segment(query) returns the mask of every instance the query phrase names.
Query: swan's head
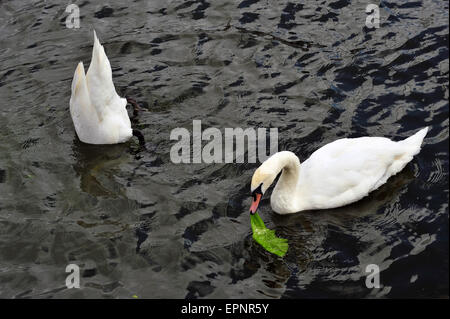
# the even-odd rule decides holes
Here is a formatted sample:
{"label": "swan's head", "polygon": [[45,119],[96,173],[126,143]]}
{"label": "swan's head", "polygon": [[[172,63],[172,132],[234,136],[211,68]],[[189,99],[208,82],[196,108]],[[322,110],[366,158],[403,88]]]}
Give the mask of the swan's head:
{"label": "swan's head", "polygon": [[277,175],[274,171],[266,161],[256,170],[252,178],[251,186],[251,190],[253,199],[250,211],[251,214],[255,214],[257,210],[260,201],[266,190],[271,186],[275,179]]}

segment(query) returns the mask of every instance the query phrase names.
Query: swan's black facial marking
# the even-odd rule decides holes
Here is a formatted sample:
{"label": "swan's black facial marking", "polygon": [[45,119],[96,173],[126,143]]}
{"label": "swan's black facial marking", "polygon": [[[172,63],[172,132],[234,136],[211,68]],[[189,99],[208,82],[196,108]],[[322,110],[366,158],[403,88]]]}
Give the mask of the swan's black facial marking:
{"label": "swan's black facial marking", "polygon": [[256,194],[262,194],[260,195],[264,194],[262,192],[262,187],[263,183],[261,183],[252,193],[253,200],[255,201],[256,199]]}

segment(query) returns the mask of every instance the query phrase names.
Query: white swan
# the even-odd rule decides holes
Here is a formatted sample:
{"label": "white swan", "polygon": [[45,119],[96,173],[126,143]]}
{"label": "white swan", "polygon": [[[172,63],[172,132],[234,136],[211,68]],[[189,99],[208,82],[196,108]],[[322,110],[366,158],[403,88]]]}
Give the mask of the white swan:
{"label": "white swan", "polygon": [[301,165],[297,156],[293,153],[288,151],[278,152],[266,160],[255,172],[252,178],[251,187],[253,199],[250,211],[253,215],[256,211],[261,197],[273,182],[280,171],[281,175],[271,195],[271,206],[274,211],[280,214],[289,214],[305,210],[334,208],[342,206],[358,201],[385,183],[389,178],[402,170],[413,158],[420,151],[422,142],[428,130],[428,126],[407,139],[395,142],[383,137],[367,137],[339,139],[322,147],[316,151]]}
{"label": "white swan", "polygon": [[133,131],[131,127],[131,123],[126,109],[127,99],[119,97],[115,89],[112,78],[112,72],[110,64],[103,47],[100,43],[94,30],[94,43],[91,62],[86,76],[83,63],[79,62],[74,75],[72,83],[72,94],[70,100],[70,111],[77,135],[82,142],[92,144],[113,144],[125,142],[133,136]]}

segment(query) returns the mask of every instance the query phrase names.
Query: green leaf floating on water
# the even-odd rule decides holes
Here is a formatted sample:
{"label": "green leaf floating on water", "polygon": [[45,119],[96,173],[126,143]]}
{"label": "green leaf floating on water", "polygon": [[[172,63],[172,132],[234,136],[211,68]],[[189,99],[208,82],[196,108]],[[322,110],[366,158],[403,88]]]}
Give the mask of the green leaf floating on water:
{"label": "green leaf floating on water", "polygon": [[253,234],[253,239],[262,246],[268,251],[281,257],[285,255],[288,249],[288,244],[286,239],[280,238],[275,236],[275,231],[267,228],[266,227],[263,221],[257,213],[251,215],[251,223]]}

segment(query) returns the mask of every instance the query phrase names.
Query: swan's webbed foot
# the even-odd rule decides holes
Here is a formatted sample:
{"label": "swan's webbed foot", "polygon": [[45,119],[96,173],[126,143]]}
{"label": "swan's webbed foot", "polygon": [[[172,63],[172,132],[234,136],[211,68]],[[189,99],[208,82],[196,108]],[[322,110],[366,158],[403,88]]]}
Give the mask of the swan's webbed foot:
{"label": "swan's webbed foot", "polygon": [[131,104],[133,107],[133,118],[137,117],[139,111],[143,110],[142,109],[134,99],[127,97],[126,96],[127,103]]}
{"label": "swan's webbed foot", "polygon": [[139,130],[135,129],[132,130],[132,135],[138,138],[140,147],[145,148],[145,140],[143,135]]}
{"label": "swan's webbed foot", "polygon": [[[139,105],[134,99],[127,97],[126,96],[127,103],[131,104],[133,107],[133,116],[130,118],[132,122],[137,123],[137,119],[136,118],[138,115],[139,111],[143,110],[142,109]],[[140,149],[145,149],[145,141],[144,136],[140,131],[136,129],[132,129],[132,135],[138,138],[140,147]]]}

